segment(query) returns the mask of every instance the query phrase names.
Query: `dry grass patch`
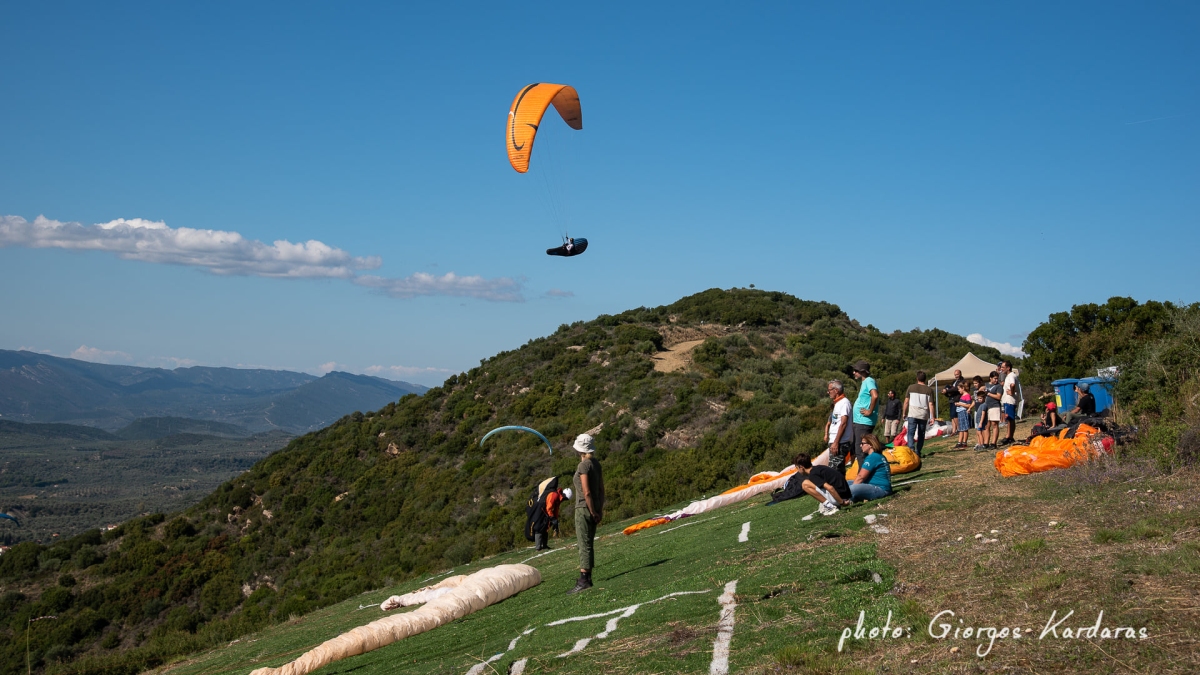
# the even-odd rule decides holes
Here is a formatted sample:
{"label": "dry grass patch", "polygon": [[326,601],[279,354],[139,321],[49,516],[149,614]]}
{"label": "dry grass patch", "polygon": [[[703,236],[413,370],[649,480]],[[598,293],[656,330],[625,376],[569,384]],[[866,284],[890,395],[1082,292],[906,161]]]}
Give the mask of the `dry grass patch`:
{"label": "dry grass patch", "polygon": [[[1200,476],[1183,472],[1163,477],[1141,465],[1120,463],[1004,479],[992,466],[992,453],[947,452],[949,441],[935,441],[928,468],[949,468],[962,479],[918,483],[889,505],[891,535],[877,536],[880,557],[898,569],[894,594],[911,604],[912,615],[931,618],[942,610],[954,611],[954,618],[941,618],[955,627],[1019,627],[1033,634],[1022,640],[999,640],[984,660],[975,655],[977,640],[914,640],[908,650],[883,656],[880,667],[926,672],[976,672],[1001,668],[1025,672],[1200,672],[1196,638],[1200,630],[1200,509],[1195,498]],[[1058,618],[1075,611],[1062,627],[1091,627],[1103,610],[1102,627],[1146,627],[1148,639],[1037,639],[1053,613]],[[918,631],[926,635],[927,622]]]}

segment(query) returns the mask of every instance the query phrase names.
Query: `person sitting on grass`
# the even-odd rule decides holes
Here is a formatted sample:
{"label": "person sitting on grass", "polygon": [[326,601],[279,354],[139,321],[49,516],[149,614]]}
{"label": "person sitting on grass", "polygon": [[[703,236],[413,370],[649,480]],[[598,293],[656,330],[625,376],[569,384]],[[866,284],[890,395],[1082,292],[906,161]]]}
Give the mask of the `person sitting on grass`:
{"label": "person sitting on grass", "polygon": [[865,457],[858,475],[849,486],[853,502],[868,501],[882,498],[892,494],[889,465],[883,454],[883,445],[874,434],[867,434],[862,438],[861,447]]}
{"label": "person sitting on grass", "polygon": [[851,504],[852,492],[842,472],[826,466],[818,465],[814,466],[809,455],[801,452],[792,460],[798,471],[798,475],[804,475],[802,486],[803,491],[818,501],[820,513],[827,516],[837,512],[839,506]]}
{"label": "person sitting on grass", "polygon": [[1087,417],[1091,417],[1095,416],[1096,410],[1096,403],[1094,395],[1090,393],[1088,384],[1083,382],[1079,382],[1075,384],[1077,399],[1076,406],[1070,411],[1071,419],[1077,416]]}
{"label": "person sitting on grass", "polygon": [[1042,416],[1042,425],[1047,429],[1051,429],[1059,426],[1064,423],[1061,416],[1058,414],[1057,405],[1055,401],[1050,401],[1045,404],[1045,410]]}

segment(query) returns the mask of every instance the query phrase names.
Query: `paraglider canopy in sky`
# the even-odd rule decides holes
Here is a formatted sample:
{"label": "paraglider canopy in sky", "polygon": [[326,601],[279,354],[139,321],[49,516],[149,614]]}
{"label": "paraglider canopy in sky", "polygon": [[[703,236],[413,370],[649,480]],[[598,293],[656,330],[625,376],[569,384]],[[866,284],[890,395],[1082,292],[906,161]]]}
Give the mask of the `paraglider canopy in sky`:
{"label": "paraglider canopy in sky", "polygon": [[522,426],[504,426],[492,430],[485,435],[480,441],[480,447],[482,447],[484,442],[490,437],[498,432],[507,431],[521,431],[533,434],[542,440],[552,454],[552,446],[546,437],[536,430]]}
{"label": "paraglider canopy in sky", "polygon": [[535,83],[525,86],[515,97],[509,111],[506,132],[506,146],[510,164],[519,173],[527,173],[536,135],[544,114],[552,103],[557,112],[572,129],[582,130],[581,108],[578,94],[574,88],[568,85],[544,83]]}

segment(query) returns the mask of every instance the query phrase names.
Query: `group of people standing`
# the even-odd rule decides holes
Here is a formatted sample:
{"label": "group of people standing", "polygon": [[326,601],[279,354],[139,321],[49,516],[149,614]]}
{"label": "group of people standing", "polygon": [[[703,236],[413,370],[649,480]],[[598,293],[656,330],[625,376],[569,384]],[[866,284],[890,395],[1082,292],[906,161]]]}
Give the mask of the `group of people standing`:
{"label": "group of people standing", "polygon": [[[970,379],[964,379],[960,370],[954,370],[955,380],[944,390],[953,405],[952,432],[959,436],[955,449],[966,449],[969,444],[969,431],[974,428],[976,435],[974,450],[979,452],[990,451],[1013,443],[1018,413],[1018,404],[1019,381],[1010,361],[1005,360],[1000,363],[998,370],[990,372],[986,380],[981,376],[977,375]],[[1006,425],[1007,438],[1001,439],[999,429],[1002,422]]]}

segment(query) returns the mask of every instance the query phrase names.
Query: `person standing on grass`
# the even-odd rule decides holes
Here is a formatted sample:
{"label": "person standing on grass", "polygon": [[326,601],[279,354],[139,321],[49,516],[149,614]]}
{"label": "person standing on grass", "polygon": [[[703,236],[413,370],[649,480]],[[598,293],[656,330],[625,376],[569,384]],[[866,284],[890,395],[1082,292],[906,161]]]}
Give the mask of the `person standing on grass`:
{"label": "person standing on grass", "polygon": [[865,457],[858,475],[850,486],[853,502],[873,500],[888,496],[892,493],[889,464],[883,454],[883,444],[872,434],[868,434],[863,437],[861,444]]}
{"label": "person standing on grass", "polygon": [[954,380],[950,383],[942,390],[942,394],[947,397],[950,407],[948,414],[951,425],[951,434],[955,434],[959,432],[957,420],[955,401],[959,398],[958,385],[964,381],[960,369],[953,370]]}
{"label": "person standing on grass", "polygon": [[889,441],[893,439],[899,434],[901,423],[902,405],[902,401],[896,397],[896,392],[890,389],[887,393],[887,398],[884,405],[884,412],[883,416],[885,425],[885,440]]}
{"label": "person standing on grass", "polygon": [[833,403],[833,409],[825,427],[823,439],[828,449],[828,465],[835,470],[841,467],[847,455],[853,452],[851,426],[851,406],[849,400],[845,397],[843,384],[838,380],[828,381],[827,392]]}
{"label": "person standing on grass", "polygon": [[856,459],[861,467],[864,457],[860,449],[861,440],[865,435],[873,432],[878,420],[878,405],[880,397],[875,380],[870,375],[870,364],[863,360],[858,360],[852,367],[854,378],[861,380],[859,392],[853,410],[853,437]]}
{"label": "person standing on grass", "polygon": [[906,420],[907,433],[906,438],[907,445],[917,456],[921,458],[925,435],[926,427],[930,418],[935,393],[933,389],[926,384],[928,375],[923,371],[917,371],[917,383],[909,386],[904,397],[902,414]]}
{"label": "person standing on grass", "polygon": [[954,449],[958,450],[965,449],[969,441],[970,415],[973,404],[973,400],[969,390],[969,383],[964,380],[957,387],[958,396],[954,400],[954,410],[957,421],[958,435],[958,441]]}
{"label": "person standing on grass", "polygon": [[986,392],[984,406],[987,424],[987,432],[985,436],[984,450],[996,450],[999,439],[999,424],[1001,417],[1001,400],[1004,386],[1000,384],[1000,374],[993,370],[989,375],[988,383],[984,386]]}
{"label": "person standing on grass", "polygon": [[[980,452],[986,449],[987,431],[987,413],[983,406],[986,404],[986,385],[982,385],[975,391],[975,400],[972,415],[973,425],[976,431],[976,438],[977,442],[974,448],[975,451]],[[981,380],[981,378],[976,377],[975,380]]]}
{"label": "person standing on grass", "polygon": [[574,491],[577,498],[575,509],[575,523],[580,559],[580,576],[575,587],[567,592],[573,594],[593,587],[591,576],[594,565],[594,557],[593,546],[596,530],[602,520],[604,503],[604,486],[600,463],[594,456],[594,440],[590,434],[579,434],[572,447],[580,454],[580,461],[573,478]]}
{"label": "person standing on grass", "polygon": [[1003,378],[1003,389],[1001,399],[1001,418],[1007,421],[1007,436],[1001,445],[1011,445],[1014,441],[1015,428],[1017,423],[1017,396],[1020,389],[1018,377],[1013,371],[1011,361],[1003,360],[1000,365],[999,371]]}

